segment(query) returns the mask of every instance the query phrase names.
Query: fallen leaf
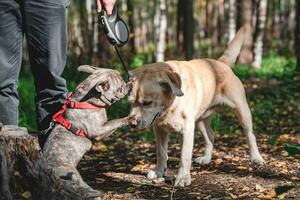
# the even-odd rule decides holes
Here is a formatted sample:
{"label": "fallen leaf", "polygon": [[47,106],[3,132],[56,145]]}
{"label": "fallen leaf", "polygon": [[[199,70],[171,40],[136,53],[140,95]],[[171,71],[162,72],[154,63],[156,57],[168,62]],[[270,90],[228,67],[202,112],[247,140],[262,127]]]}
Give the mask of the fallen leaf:
{"label": "fallen leaf", "polygon": [[265,197],[271,199],[275,197],[276,195],[275,191],[273,190],[269,190],[265,192]]}
{"label": "fallen leaf", "polygon": [[238,166],[237,168],[241,170],[247,170],[247,167],[243,166]]}
{"label": "fallen leaf", "polygon": [[97,179],[95,179],[97,183],[104,183],[106,180],[102,178],[98,177],[95,178]]}
{"label": "fallen leaf", "polygon": [[30,199],[32,196],[32,195],[30,191],[26,191],[20,195],[22,196],[22,197],[26,199]]}
{"label": "fallen leaf", "polygon": [[285,199],[285,195],[286,197],[287,193],[282,193],[282,194],[277,196],[278,200],[279,198],[280,200]]}
{"label": "fallen leaf", "polygon": [[229,193],[230,197],[233,199],[237,199],[239,197],[231,193]]}
{"label": "fallen leaf", "polygon": [[263,192],[265,190],[261,185],[257,184],[256,183],[255,188],[256,190],[260,192]]}
{"label": "fallen leaf", "polygon": [[242,188],[242,191],[246,192],[244,191],[249,191],[251,189],[249,187],[245,186]]}
{"label": "fallen leaf", "polygon": [[223,160],[219,158],[214,161],[215,163],[215,164],[219,165],[224,162],[223,161]]}

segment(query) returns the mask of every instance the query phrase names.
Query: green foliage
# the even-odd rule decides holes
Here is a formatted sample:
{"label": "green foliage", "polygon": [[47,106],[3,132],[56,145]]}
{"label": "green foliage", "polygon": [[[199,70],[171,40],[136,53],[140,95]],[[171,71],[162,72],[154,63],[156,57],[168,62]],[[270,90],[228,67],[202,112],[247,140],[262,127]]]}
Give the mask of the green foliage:
{"label": "green foliage", "polygon": [[134,69],[139,67],[143,65],[144,65],[145,55],[141,54],[136,54],[138,55],[134,55],[130,61],[129,66]]}
{"label": "green foliage", "polygon": [[298,144],[286,143],[284,147],[284,149],[290,154],[288,155],[300,154],[300,145]]}
{"label": "green foliage", "polygon": [[19,96],[20,100],[19,111],[19,122],[20,126],[26,127],[30,131],[36,130],[36,117],[35,108],[34,104],[35,90],[32,78],[26,77],[25,78],[21,78],[19,81]]}
{"label": "green foliage", "polygon": [[270,51],[268,55],[263,59],[261,69],[256,69],[249,67],[251,66],[243,65],[238,65],[233,69],[236,74],[242,79],[245,79],[250,77],[267,78],[277,78],[288,77],[294,74],[294,73],[296,66],[296,61],[294,57],[286,57],[278,55],[273,51]]}
{"label": "green foliage", "polygon": [[146,141],[150,142],[154,141],[154,133],[153,135],[152,131],[148,130],[146,131],[142,131],[144,132],[138,133],[140,134],[140,138],[142,141]]}

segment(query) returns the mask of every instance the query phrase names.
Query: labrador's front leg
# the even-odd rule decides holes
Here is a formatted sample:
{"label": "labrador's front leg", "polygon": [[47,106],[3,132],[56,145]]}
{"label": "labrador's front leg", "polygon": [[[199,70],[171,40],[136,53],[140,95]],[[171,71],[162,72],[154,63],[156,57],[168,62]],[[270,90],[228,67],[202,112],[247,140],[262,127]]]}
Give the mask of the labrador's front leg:
{"label": "labrador's front leg", "polygon": [[168,155],[167,153],[168,147],[169,134],[164,130],[161,128],[157,126],[154,126],[154,130],[156,139],[156,150],[157,162],[155,168],[151,169],[148,173],[147,176],[149,179],[153,179],[162,177],[163,176],[166,169],[167,169],[167,165]]}
{"label": "labrador's front leg", "polygon": [[194,125],[193,123],[189,123],[189,125],[187,125],[182,134],[182,146],[181,151],[180,166],[178,174],[175,181],[175,186],[179,185],[179,186],[183,187],[191,184],[191,177],[190,172],[192,156],[193,147],[194,137]]}
{"label": "labrador's front leg", "polygon": [[123,117],[125,118],[111,120],[106,122],[102,125],[101,126],[96,133],[92,133],[88,136],[91,138],[97,138],[97,140],[100,139],[107,137],[113,133],[113,132],[119,128],[126,126],[128,126],[130,122],[133,119],[130,117]]}

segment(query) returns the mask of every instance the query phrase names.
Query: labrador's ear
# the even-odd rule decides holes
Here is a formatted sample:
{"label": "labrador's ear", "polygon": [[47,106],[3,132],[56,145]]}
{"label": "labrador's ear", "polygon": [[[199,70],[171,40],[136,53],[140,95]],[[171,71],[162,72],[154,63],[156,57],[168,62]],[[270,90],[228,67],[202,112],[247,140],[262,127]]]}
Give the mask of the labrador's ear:
{"label": "labrador's ear", "polygon": [[78,67],[78,71],[89,73],[91,74],[94,73],[98,72],[100,69],[100,68],[89,65],[82,65]]}
{"label": "labrador's ear", "polygon": [[184,94],[181,89],[181,87],[182,83],[181,78],[179,74],[175,72],[168,72],[166,73],[167,75],[166,80],[160,82],[160,85],[163,87],[169,87],[174,95],[177,96],[183,96]]}

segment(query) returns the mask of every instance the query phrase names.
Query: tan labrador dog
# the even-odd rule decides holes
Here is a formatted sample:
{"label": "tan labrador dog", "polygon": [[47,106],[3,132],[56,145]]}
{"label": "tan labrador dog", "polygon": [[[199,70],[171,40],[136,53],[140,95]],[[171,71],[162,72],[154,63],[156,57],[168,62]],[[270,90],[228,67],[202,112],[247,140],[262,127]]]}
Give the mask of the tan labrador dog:
{"label": "tan labrador dog", "polygon": [[194,161],[200,164],[208,164],[211,160],[213,145],[214,134],[210,126],[211,120],[218,107],[225,105],[231,107],[235,113],[247,136],[250,148],[251,161],[260,164],[266,163],[260,154],[256,143],[256,139],[253,133],[251,113],[246,98],[244,89],[242,84],[238,77],[232,72],[230,65],[234,64],[239,53],[244,40],[244,35],[247,28],[245,27],[240,29],[235,37],[221,58],[217,60],[211,59],[197,59],[189,61],[170,61],[146,65],[136,70],[132,71],[134,82],[133,88],[129,96],[129,100],[132,106],[130,114],[135,118],[131,127],[140,130],[148,127],[153,124],[156,138],[156,143],[157,163],[155,168],[150,170],[147,176],[150,179],[162,177],[167,167],[167,159],[168,137],[171,132],[177,132],[182,134],[182,140],[180,166],[178,174],[176,178],[175,185],[184,186],[191,184],[191,179],[190,172],[195,128],[201,131],[204,137],[206,144],[205,152],[203,157],[199,157]]}

